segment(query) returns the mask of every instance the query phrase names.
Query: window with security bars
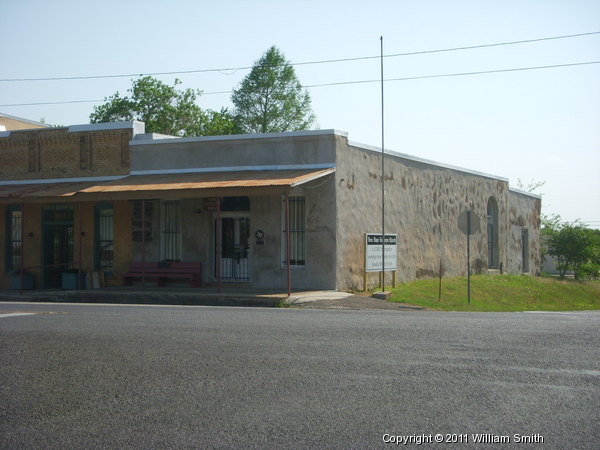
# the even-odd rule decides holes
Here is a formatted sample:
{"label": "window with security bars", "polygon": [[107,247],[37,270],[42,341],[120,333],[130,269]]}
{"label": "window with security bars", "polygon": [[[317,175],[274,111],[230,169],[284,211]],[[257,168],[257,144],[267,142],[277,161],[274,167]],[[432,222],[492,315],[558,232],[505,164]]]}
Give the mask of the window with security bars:
{"label": "window with security bars", "polygon": [[[305,209],[305,198],[300,196],[288,197],[289,221],[290,259],[290,267],[305,267],[306,248]],[[283,198],[282,211],[282,267],[286,268],[286,258],[287,260],[286,250],[287,246],[286,241],[287,237],[286,233],[285,202],[285,198]]]}
{"label": "window with security bars", "polygon": [[22,214],[21,207],[17,205],[8,205],[6,209],[5,246],[6,251],[5,256],[5,267],[7,272],[19,270],[22,262]]}
{"label": "window with security bars", "polygon": [[95,208],[95,260],[96,270],[107,272],[112,272],[114,268],[114,210],[111,204],[98,204]]}
{"label": "window with security bars", "polygon": [[161,201],[161,243],[160,247],[161,251],[160,255],[161,261],[181,261],[181,205],[179,200]]}

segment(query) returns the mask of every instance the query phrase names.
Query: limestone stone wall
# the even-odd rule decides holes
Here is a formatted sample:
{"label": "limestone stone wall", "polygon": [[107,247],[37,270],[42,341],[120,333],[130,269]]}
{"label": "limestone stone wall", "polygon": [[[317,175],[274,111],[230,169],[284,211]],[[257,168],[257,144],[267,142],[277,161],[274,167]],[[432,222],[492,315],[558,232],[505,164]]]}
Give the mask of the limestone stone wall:
{"label": "limestone stone wall", "polygon": [[[386,154],[385,167],[386,209],[385,232],[398,234],[398,260],[397,281],[404,282],[425,277],[437,276],[441,263],[444,276],[466,276],[466,237],[458,228],[458,217],[463,210],[471,209],[481,218],[481,229],[470,238],[472,273],[486,272],[488,267],[487,207],[492,196],[498,204],[497,235],[498,262],[513,272],[516,262],[514,252],[520,248],[512,229],[519,215],[533,229],[529,235],[532,267],[539,263],[534,254],[539,246],[539,205],[526,196],[517,200],[509,190],[507,180],[418,160],[407,156]],[[349,144],[344,136],[335,136],[338,141],[336,161],[337,211],[337,239],[338,243],[337,264],[337,288],[363,289],[364,257],[364,233],[381,233],[381,152]],[[367,283],[369,287],[377,284],[379,274],[368,274]],[[511,219],[511,208],[516,211],[516,220]],[[386,281],[391,283],[391,272]]]}
{"label": "limestone stone wall", "polygon": [[541,268],[540,236],[541,210],[541,198],[529,195],[519,191],[511,190],[508,195],[509,203],[509,235],[507,240],[508,250],[508,260],[507,265],[509,273],[528,273],[534,275],[539,275]]}

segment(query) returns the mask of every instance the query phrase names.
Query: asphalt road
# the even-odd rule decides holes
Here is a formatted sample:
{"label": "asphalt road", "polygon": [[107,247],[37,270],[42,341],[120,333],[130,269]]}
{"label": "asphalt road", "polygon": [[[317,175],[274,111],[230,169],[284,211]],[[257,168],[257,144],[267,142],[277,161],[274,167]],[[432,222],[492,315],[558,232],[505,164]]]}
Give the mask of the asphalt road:
{"label": "asphalt road", "polygon": [[[422,311],[358,311],[209,307],[159,307],[155,306],[0,304],[0,313],[36,311],[44,314],[0,317],[0,448],[376,448],[396,445],[383,441],[409,440],[409,447],[473,448],[598,448],[600,437],[600,312],[550,313],[453,313]],[[509,440],[503,444],[477,444],[479,440]],[[432,444],[440,436],[458,443]],[[520,444],[523,435],[534,444]]]}

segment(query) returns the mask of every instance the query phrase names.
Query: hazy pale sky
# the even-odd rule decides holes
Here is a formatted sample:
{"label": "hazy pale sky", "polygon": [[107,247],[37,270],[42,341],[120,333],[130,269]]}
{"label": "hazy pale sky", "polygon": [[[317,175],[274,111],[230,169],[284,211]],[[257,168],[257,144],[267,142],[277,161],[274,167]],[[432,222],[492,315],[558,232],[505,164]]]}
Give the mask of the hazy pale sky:
{"label": "hazy pale sky", "polygon": [[[0,0],[0,112],[59,125],[88,123],[92,108],[117,91],[126,96],[133,76],[50,81],[4,81],[10,79],[140,74],[249,67],[272,45],[278,46],[292,63],[300,63],[380,55],[380,36],[384,37],[384,54],[391,55],[600,32],[600,0],[542,0],[250,1],[83,1]],[[594,62],[586,65],[385,82],[385,145],[388,149],[508,178],[515,188],[518,180],[547,182],[541,189],[544,213],[558,213],[566,220],[579,219],[600,229],[600,63],[600,33],[583,36],[464,50],[385,57],[383,74],[387,80],[415,77]],[[300,81],[309,88],[319,128],[348,131],[350,140],[381,146],[381,86],[376,82],[334,85],[330,83],[379,80],[380,60],[374,59],[301,65],[295,67]],[[182,88],[201,89],[200,107],[214,109],[231,106],[229,93],[249,71],[245,69],[156,76],[170,85],[178,77]],[[93,102],[16,106],[8,105],[47,102],[72,102],[84,100]]]}

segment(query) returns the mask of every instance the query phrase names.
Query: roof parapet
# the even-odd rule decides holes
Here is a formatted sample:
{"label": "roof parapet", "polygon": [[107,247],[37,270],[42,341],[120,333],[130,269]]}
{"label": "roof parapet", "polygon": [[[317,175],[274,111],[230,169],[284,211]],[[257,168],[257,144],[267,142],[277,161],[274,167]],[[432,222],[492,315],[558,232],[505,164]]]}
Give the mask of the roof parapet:
{"label": "roof parapet", "polygon": [[177,139],[177,143],[207,142],[212,141],[241,140],[261,139],[270,138],[286,138],[314,136],[333,135],[337,135],[347,137],[348,133],[343,131],[332,129],[327,129],[323,130],[312,130],[291,132],[271,133],[244,134],[211,136],[189,137],[177,137],[153,133],[149,133],[140,137],[130,144],[135,145],[158,144],[168,142],[172,142],[173,137]]}
{"label": "roof parapet", "polygon": [[93,131],[108,130],[127,129],[132,128],[134,137],[139,134],[145,134],[145,123],[138,121],[125,121],[123,122],[112,122],[89,124],[76,125],[72,125],[68,127],[68,132],[76,132]]}

